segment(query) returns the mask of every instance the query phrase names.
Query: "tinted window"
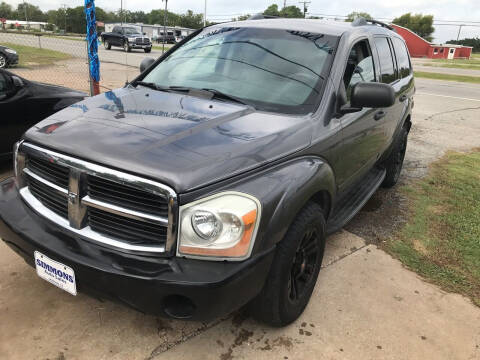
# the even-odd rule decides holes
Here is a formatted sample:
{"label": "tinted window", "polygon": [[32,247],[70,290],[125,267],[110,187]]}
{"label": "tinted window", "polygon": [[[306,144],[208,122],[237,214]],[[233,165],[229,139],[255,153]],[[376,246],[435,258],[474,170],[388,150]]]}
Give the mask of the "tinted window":
{"label": "tinted window", "polygon": [[114,27],[112,32],[115,33],[119,33],[120,32],[120,28],[118,27]]}
{"label": "tinted window", "polygon": [[349,100],[353,86],[359,82],[375,82],[375,74],[373,58],[370,47],[367,41],[363,40],[355,44],[352,48],[349,55],[344,75],[344,82],[347,94],[347,99]]}
{"label": "tinted window", "polygon": [[313,111],[320,98],[320,93],[329,69],[337,39],[326,35],[286,30],[250,28],[238,27],[236,28],[208,28],[186,43],[170,55],[148,74],[142,81],[155,83],[162,86],[181,86],[200,89],[214,89],[236,97],[261,110],[286,113],[305,114]]}
{"label": "tinted window", "polygon": [[411,72],[409,56],[404,42],[401,39],[397,38],[392,38],[397,59],[397,63],[399,71],[400,77],[404,78],[405,77],[409,76]]}
{"label": "tinted window", "polygon": [[138,34],[139,32],[136,28],[126,27],[124,29],[123,27],[123,32],[125,35]]}
{"label": "tinted window", "polygon": [[379,57],[381,73],[381,82],[386,83],[390,83],[396,80],[395,67],[389,43],[387,39],[383,37],[375,38],[375,42]]}

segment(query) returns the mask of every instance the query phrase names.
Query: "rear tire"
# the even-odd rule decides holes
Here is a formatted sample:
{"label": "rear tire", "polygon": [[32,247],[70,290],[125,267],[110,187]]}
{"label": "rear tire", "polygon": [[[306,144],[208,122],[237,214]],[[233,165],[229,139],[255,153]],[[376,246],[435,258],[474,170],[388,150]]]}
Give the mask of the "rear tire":
{"label": "rear tire", "polygon": [[108,41],[104,41],[104,47],[106,50],[110,50],[111,49],[111,45]]}
{"label": "rear tire", "polygon": [[315,285],[322,263],[325,245],[325,233],[326,225],[322,209],[317,203],[308,203],[299,213],[290,227],[285,237],[277,246],[275,257],[265,284],[260,294],[249,304],[248,309],[251,315],[257,320],[273,326],[279,327],[287,325],[294,321],[301,315],[309,301]]}
{"label": "rear tire", "polygon": [[399,134],[393,149],[389,157],[385,163],[386,172],[386,176],[381,187],[390,188],[396,185],[399,179],[402,168],[407,147],[408,139],[408,131],[404,126]]}

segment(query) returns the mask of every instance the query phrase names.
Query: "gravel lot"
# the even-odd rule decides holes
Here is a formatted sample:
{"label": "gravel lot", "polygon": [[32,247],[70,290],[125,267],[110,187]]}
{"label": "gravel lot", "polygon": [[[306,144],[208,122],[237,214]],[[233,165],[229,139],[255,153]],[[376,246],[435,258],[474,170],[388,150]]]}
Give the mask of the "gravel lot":
{"label": "gravel lot", "polygon": [[[4,245],[0,244],[0,311],[0,354],[7,359],[109,359],[202,358],[206,359],[269,358],[289,359],[302,358],[392,358],[480,359],[480,310],[459,295],[448,295],[432,285],[428,285],[373,246],[367,246],[363,238],[350,234],[352,232],[374,242],[389,234],[399,224],[392,218],[401,218],[402,206],[401,198],[396,191],[381,191],[377,193],[364,209],[345,230],[329,239],[324,270],[307,311],[297,322],[284,329],[271,329],[262,327],[238,313],[211,323],[196,323],[167,320],[141,314],[119,305],[90,298],[81,294],[73,297],[38,278],[33,270]],[[478,118],[480,107],[480,86],[466,84],[418,79],[412,131],[402,181],[408,181],[422,176],[427,172],[429,163],[443,155],[448,148],[463,151],[480,146],[480,125]],[[0,178],[12,173],[4,166]]]}

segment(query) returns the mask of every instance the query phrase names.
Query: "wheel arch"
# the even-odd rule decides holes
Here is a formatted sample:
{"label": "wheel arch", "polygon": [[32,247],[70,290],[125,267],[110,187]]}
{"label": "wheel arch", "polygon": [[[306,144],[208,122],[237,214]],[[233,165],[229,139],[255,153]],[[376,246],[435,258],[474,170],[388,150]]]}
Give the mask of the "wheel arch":
{"label": "wheel arch", "polygon": [[330,215],[336,192],[335,176],[333,170],[325,160],[316,157],[297,159],[294,163],[289,163],[276,171],[279,181],[274,191],[266,197],[258,194],[263,207],[262,212],[263,213],[258,235],[254,249],[254,253],[265,251],[270,249],[283,239],[293,221],[305,206],[310,202],[318,204],[323,210],[323,215],[326,222]]}

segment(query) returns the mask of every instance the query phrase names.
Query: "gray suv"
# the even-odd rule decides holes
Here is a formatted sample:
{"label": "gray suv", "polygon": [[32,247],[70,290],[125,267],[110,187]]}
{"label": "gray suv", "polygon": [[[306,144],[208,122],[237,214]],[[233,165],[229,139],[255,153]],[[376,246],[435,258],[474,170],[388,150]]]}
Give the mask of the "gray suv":
{"label": "gray suv", "polygon": [[29,130],[15,148],[15,177],[0,183],[0,237],[31,264],[42,278],[72,294],[81,291],[117,301],[144,312],[175,318],[203,320],[221,316],[245,305],[255,318],[278,327],[296,320],[309,301],[321,267],[327,236],[343,227],[353,217],[380,186],[391,187],[398,181],[407,145],[415,87],[409,55],[403,39],[386,25],[361,19],[353,23],[299,19],[262,19],[214,25],[197,31],[156,61],[145,61],[140,77],[124,87],[86,100],[61,111]]}

